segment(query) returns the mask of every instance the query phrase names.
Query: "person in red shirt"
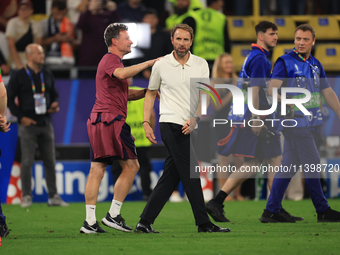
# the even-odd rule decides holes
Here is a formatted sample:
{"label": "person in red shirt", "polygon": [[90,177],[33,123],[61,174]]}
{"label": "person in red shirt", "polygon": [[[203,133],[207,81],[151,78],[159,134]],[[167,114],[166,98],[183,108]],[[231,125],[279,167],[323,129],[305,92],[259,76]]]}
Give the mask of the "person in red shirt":
{"label": "person in red shirt", "polygon": [[123,56],[131,52],[131,46],[133,43],[129,37],[127,25],[116,23],[112,23],[105,29],[104,36],[105,42],[108,48],[108,53],[104,55],[99,64],[97,69],[96,82],[96,100],[87,123],[88,134],[91,146],[90,145],[91,168],[85,188],[86,218],[80,230],[81,233],[106,233],[107,231],[101,228],[96,220],[95,211],[99,187],[107,166],[112,164],[113,160],[118,160],[123,170],[115,184],[114,189],[114,195],[110,209],[106,216],[102,219],[102,223],[109,227],[126,232],[131,232],[133,229],[126,225],[120,213],[121,206],[132,185],[135,176],[139,169],[136,150],[129,126],[125,123],[127,112],[127,101],[144,98],[146,90],[133,90],[128,88],[128,78],[132,77],[148,67],[153,66],[157,59],[150,60],[137,65],[124,68],[122,61]]}

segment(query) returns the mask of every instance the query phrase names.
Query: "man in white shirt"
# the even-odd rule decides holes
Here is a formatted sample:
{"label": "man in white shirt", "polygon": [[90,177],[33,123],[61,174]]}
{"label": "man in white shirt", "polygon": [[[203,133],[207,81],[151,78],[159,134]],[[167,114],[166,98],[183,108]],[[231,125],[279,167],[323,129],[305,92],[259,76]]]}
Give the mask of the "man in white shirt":
{"label": "man in white shirt", "polygon": [[152,70],[148,90],[145,97],[143,116],[144,116],[143,126],[145,131],[146,136],[152,143],[156,143],[154,134],[149,122],[155,98],[159,88],[161,89],[160,106],[160,128],[162,139],[170,154],[165,161],[164,171],[149,199],[145,208],[136,227],[135,232],[144,233],[158,233],[151,226],[174,190],[181,180],[192,208],[196,224],[198,227],[198,232],[230,232],[230,228],[221,228],[212,223],[205,211],[204,201],[201,184],[199,178],[191,178],[190,174],[194,172],[194,166],[198,164],[190,137],[190,134],[195,128],[200,119],[199,94],[197,88],[195,93],[190,93],[190,78],[209,78],[209,70],[207,62],[203,59],[191,54],[189,51],[193,38],[193,32],[192,28],[185,24],[175,25],[171,33],[171,41],[174,47],[174,51],[156,63]]}

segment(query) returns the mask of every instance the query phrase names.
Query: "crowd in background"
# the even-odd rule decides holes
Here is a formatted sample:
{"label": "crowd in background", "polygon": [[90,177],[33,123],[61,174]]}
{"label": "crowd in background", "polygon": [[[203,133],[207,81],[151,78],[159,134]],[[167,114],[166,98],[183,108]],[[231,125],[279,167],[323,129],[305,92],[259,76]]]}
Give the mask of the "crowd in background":
{"label": "crowd in background", "polygon": [[[226,16],[252,15],[253,9],[253,0],[130,0],[52,0],[48,1],[24,0],[1,0],[0,5],[0,67],[3,75],[8,75],[26,66],[27,58],[26,46],[35,42],[44,47],[45,59],[45,65],[50,66],[54,70],[68,68],[72,66],[87,67],[84,77],[93,78],[96,71],[96,67],[101,59],[107,52],[107,47],[103,39],[104,30],[109,24],[117,22],[128,23],[132,22],[149,24],[150,30],[150,48],[141,48],[142,55],[136,58],[125,60],[123,65],[128,66],[169,54],[173,48],[171,44],[169,32],[175,24],[186,23],[193,28],[195,36],[191,50],[194,54],[206,59],[209,65],[211,77],[232,80],[237,78],[230,53],[231,45],[228,33]],[[260,0],[260,9],[261,15],[292,15],[315,14],[340,14],[340,0]],[[151,67],[137,75],[141,78],[149,79],[151,72]],[[233,197],[238,200],[244,200],[238,188]],[[230,159],[221,157],[219,161],[223,164],[229,164]],[[221,185],[228,176],[218,176]],[[91,76],[87,76],[89,70],[93,72]],[[233,162],[237,164],[238,159],[234,157]],[[220,109],[215,109],[217,115]]]}
{"label": "crowd in background", "polygon": [[[161,0],[157,1],[149,0],[51,0],[47,1],[25,0],[5,0],[0,2],[0,65],[3,75],[8,75],[10,71],[22,68],[26,63],[25,48],[28,44],[34,42],[43,46],[45,50],[46,64],[55,67],[73,66],[96,67],[102,56],[107,52],[107,48],[102,38],[103,33],[108,24],[116,22],[141,22],[150,24],[151,48],[142,50],[142,56],[132,60],[126,61],[125,65],[129,65],[167,54],[172,50],[168,31],[177,23],[186,23],[194,28],[196,41],[205,40],[200,34],[202,17],[209,14],[206,10],[214,9],[213,16],[219,16],[225,20],[225,16],[236,15],[251,15],[253,11],[253,0],[190,0]],[[260,0],[260,6],[261,14],[268,15],[336,14],[340,13],[340,2],[336,0],[327,0],[323,1],[317,0]],[[192,49],[193,53],[206,59],[212,68],[213,60],[223,52],[230,52],[230,42],[225,21],[224,28],[214,32],[221,45],[220,49],[211,56],[199,53],[200,49],[195,45],[195,39]],[[151,70],[145,70],[139,77],[149,78]],[[218,23],[211,22],[213,26]],[[218,48],[216,44],[211,46]]]}

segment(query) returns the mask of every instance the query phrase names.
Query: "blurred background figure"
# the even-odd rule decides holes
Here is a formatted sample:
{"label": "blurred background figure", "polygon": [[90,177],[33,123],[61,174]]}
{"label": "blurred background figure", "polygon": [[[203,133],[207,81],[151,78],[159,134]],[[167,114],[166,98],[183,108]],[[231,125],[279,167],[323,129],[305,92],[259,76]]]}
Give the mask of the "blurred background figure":
{"label": "blurred background figure", "polygon": [[82,32],[82,42],[80,48],[78,66],[97,66],[103,55],[107,53],[107,47],[102,39],[104,31],[109,24],[114,23],[120,21],[120,14],[116,11],[109,11],[103,8],[106,6],[103,4],[102,0],[89,0],[86,12],[80,14],[79,20],[77,26]]}
{"label": "blurred background figure", "polygon": [[[173,48],[171,42],[169,33],[161,30],[158,25],[159,21],[156,10],[152,9],[147,9],[144,14],[142,22],[150,24],[151,30],[151,47],[148,49],[141,49],[144,54],[143,61],[160,57],[170,53]],[[144,79],[149,79],[151,74],[151,68],[147,68],[142,72]]]}
{"label": "blurred background figure", "polygon": [[26,46],[32,43],[36,43],[41,44],[42,40],[42,32],[40,24],[34,21],[30,21],[30,18],[33,12],[33,3],[29,0],[22,0],[19,5],[18,13],[18,17],[15,17],[9,20],[7,25],[6,32],[6,36],[8,41],[8,45],[11,59],[11,68],[16,69],[21,69],[26,65],[27,61],[25,51]]}
{"label": "blurred background figure", "polygon": [[48,65],[61,65],[65,64],[72,65],[75,63],[73,52],[74,30],[73,25],[68,17],[66,17],[67,11],[67,6],[65,0],[53,0],[51,10],[51,14],[48,19],[41,20],[41,26],[43,35],[42,46],[45,47],[45,53],[46,57],[45,62]]}
{"label": "blurred background figure", "polygon": [[182,23],[188,24],[194,31],[194,38],[192,48],[192,53],[208,61],[210,72],[211,72],[213,64],[215,60],[221,53],[225,52],[229,53],[231,48],[226,19],[226,16],[220,12],[223,8],[224,4],[223,0],[207,0],[207,8],[201,9],[197,11],[192,13],[194,16],[189,15],[188,17],[184,19]]}
{"label": "blurred background figure", "polygon": [[190,0],[178,0],[176,1],[176,5],[174,8],[174,14],[167,18],[166,21],[166,29],[171,30],[176,24],[180,24],[184,22],[182,21],[188,17],[196,17],[195,11],[191,10],[190,7]]}
{"label": "blurred background figure", "polygon": [[281,15],[301,15],[305,14],[306,0],[277,0],[277,6],[278,14]]}
{"label": "blurred background figure", "polygon": [[[200,9],[204,8],[203,3],[202,5],[202,1],[198,0],[190,0],[190,7],[189,7],[190,9],[195,11]],[[173,7],[176,8],[177,6],[177,0],[168,0],[168,2],[172,3]]]}
{"label": "blurred background figure", "polygon": [[320,9],[321,14],[339,14],[340,12],[340,1],[338,0],[320,0],[319,3],[320,7],[321,11]]}
{"label": "blurred background figure", "polygon": [[9,19],[17,15],[18,7],[21,0],[1,0],[0,3],[0,31],[5,32],[6,27]]}
{"label": "blurred background figure", "polygon": [[[231,84],[236,86],[238,78],[234,69],[233,60],[229,53],[223,53],[215,59],[212,71],[212,80],[213,84]],[[216,89],[222,100],[222,105],[218,104],[210,104],[214,107],[215,113],[213,119],[227,119],[230,110],[232,95],[229,90],[223,89]],[[214,143],[213,148],[217,148],[217,144],[221,139],[225,138],[229,134],[231,130],[230,125],[217,125],[214,129],[213,139]],[[218,164],[221,166],[226,166],[230,165],[231,157],[233,157],[233,162],[237,169],[238,169],[243,165],[244,159],[243,157],[218,155]],[[241,183],[234,191],[232,196],[228,196],[226,200],[244,200],[244,198],[241,194]],[[230,173],[217,172],[218,183],[220,188],[224,185]]]}
{"label": "blurred background figure", "polygon": [[74,26],[76,26],[79,19],[80,14],[86,11],[87,10],[88,0],[67,0],[67,10],[69,19],[70,19]]}
{"label": "blurred background figure", "polygon": [[121,15],[122,21],[123,22],[142,22],[142,21],[146,7],[142,4],[142,0],[127,0],[120,4],[119,4],[117,9],[119,14]]}

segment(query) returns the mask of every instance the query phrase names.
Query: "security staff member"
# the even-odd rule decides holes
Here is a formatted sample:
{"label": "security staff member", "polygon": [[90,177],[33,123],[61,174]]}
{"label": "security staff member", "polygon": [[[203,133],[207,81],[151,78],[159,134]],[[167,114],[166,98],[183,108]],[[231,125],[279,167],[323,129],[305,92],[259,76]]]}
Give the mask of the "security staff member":
{"label": "security staff member", "polygon": [[[275,64],[273,71],[272,79],[268,91],[271,95],[273,88],[289,87],[294,88],[303,88],[309,90],[312,95],[311,100],[305,104],[312,116],[305,116],[301,111],[296,108],[295,117],[295,127],[284,127],[282,132],[285,138],[284,147],[284,151],[281,169],[289,169],[289,172],[278,172],[275,176],[268,202],[260,221],[264,223],[271,222],[295,222],[294,219],[286,217],[280,213],[282,199],[291,179],[295,174],[301,164],[304,171],[305,183],[311,196],[312,201],[318,215],[317,222],[340,222],[340,212],[331,209],[323,193],[320,181],[320,171],[316,171],[320,163],[320,157],[314,141],[313,134],[322,124],[322,117],[320,107],[320,94],[322,95],[329,106],[336,114],[340,119],[340,108],[339,99],[330,86],[326,77],[325,72],[321,64],[316,58],[311,55],[312,48],[315,43],[315,31],[309,24],[302,24],[295,29],[295,46],[294,50],[280,57]],[[297,97],[302,96],[296,93],[290,93],[290,96]]]}
{"label": "security staff member", "polygon": [[224,14],[220,13],[219,10],[224,6],[224,2],[220,0],[207,0],[207,8],[196,11],[193,15],[183,20],[183,24],[187,24],[193,28],[195,37],[194,38],[192,49],[193,53],[194,54],[201,57],[207,61],[211,70],[215,59],[224,52],[230,52],[231,47],[228,33],[227,24],[226,18]]}

